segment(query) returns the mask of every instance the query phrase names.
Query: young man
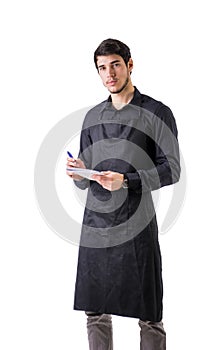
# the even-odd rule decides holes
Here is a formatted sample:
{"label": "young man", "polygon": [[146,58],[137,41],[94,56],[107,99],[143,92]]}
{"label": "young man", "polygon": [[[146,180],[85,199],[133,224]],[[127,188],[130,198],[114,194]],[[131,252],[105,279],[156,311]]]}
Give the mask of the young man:
{"label": "young man", "polygon": [[67,163],[68,167],[95,169],[102,172],[92,176],[89,180],[69,172],[66,173],[74,179],[77,186],[82,189],[88,188],[87,201],[83,221],[76,283],[74,309],[86,311],[89,345],[91,350],[107,350],[113,348],[111,314],[138,318],[140,329],[140,350],[166,350],[166,337],[162,322],[162,304],[163,290],[161,270],[161,255],[158,240],[158,229],[151,191],[178,181],[180,174],[179,154],[176,123],[171,110],[162,103],[140,93],[133,85],[131,79],[133,64],[129,47],[118,40],[107,39],[100,44],[94,54],[95,65],[103,84],[111,94],[108,99],[93,108],[87,113],[82,127],[79,158],[75,160],[69,157]]}

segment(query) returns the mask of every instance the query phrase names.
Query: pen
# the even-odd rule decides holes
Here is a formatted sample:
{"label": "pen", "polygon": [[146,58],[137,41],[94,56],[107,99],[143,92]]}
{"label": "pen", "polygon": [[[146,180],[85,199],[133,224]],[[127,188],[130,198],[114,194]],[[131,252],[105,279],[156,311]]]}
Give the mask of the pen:
{"label": "pen", "polygon": [[74,158],[72,154],[68,151],[67,152],[67,153],[70,158]]}

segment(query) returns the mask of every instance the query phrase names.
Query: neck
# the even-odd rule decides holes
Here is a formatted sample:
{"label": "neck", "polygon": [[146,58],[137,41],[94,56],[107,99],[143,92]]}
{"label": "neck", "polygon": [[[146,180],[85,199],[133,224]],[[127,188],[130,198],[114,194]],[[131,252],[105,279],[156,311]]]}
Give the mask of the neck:
{"label": "neck", "polygon": [[122,108],[132,100],[134,94],[134,90],[135,90],[133,85],[131,84],[133,83],[128,83],[124,90],[117,94],[111,94],[112,102],[112,103],[116,109],[120,109]]}

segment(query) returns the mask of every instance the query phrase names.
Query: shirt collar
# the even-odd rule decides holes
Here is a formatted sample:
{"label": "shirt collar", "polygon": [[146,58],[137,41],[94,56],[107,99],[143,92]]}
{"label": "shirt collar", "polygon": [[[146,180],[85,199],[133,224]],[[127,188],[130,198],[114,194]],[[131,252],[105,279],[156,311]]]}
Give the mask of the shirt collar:
{"label": "shirt collar", "polygon": [[[135,86],[134,89],[134,94],[132,99],[129,104],[135,105],[140,107],[142,102],[142,98],[141,94],[137,88]],[[110,94],[108,98],[108,99],[102,103],[101,110],[100,108],[100,113],[101,113],[105,110],[110,109],[114,109],[114,108],[111,102],[112,102],[112,99]]]}

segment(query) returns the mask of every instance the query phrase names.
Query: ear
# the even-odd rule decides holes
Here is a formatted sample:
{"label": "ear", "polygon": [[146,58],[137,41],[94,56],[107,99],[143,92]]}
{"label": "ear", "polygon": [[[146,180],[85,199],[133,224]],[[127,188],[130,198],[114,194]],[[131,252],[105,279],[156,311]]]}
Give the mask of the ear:
{"label": "ear", "polygon": [[131,57],[128,62],[128,67],[130,74],[132,72],[133,66],[133,61]]}

